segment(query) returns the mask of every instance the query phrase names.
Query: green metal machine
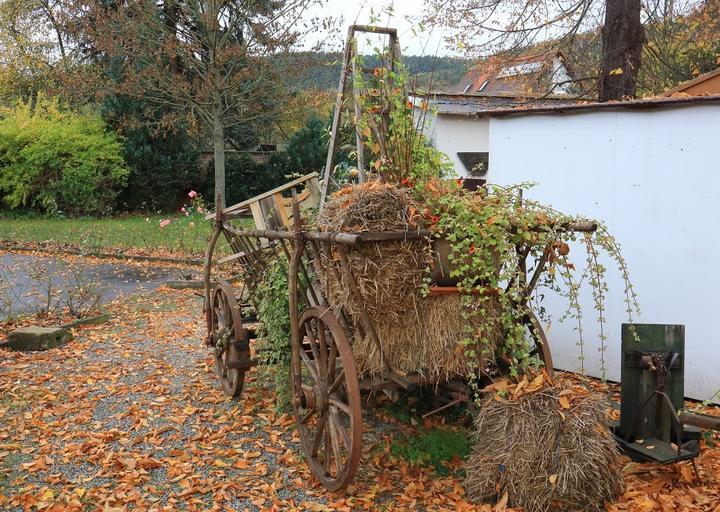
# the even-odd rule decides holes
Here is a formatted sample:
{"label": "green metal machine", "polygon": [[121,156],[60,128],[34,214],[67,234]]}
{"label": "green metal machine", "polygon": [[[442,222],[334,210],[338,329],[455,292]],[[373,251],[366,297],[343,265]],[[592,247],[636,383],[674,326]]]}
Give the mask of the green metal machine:
{"label": "green metal machine", "polygon": [[720,418],[684,412],[684,368],[685,352],[684,348],[685,330],[683,325],[645,324],[622,324],[621,400],[620,420],[613,425],[614,434],[623,451],[635,460],[649,460],[667,463],[690,459],[698,455],[702,431],[698,427],[720,429]]}

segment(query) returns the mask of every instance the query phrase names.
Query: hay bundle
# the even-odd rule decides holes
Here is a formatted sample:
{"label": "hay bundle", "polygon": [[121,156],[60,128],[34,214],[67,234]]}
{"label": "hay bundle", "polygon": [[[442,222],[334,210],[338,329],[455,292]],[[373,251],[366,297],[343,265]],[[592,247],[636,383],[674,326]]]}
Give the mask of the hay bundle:
{"label": "hay bundle", "polygon": [[[489,313],[484,321],[478,318],[464,319],[459,295],[441,295],[418,298],[415,309],[406,312],[396,321],[386,318],[376,318],[374,323],[386,358],[393,368],[403,373],[417,372],[426,383],[434,383],[467,376],[469,372],[479,368],[486,368],[494,363],[494,354],[502,335],[501,325],[488,319],[496,316]],[[353,340],[353,349],[357,370],[361,375],[372,376],[381,374],[384,368],[379,349],[371,335],[358,329]],[[482,328],[493,345],[484,355],[477,351],[480,361],[469,364],[461,341],[468,336],[468,330],[473,331]],[[495,301],[488,301],[485,307],[492,311],[501,306]]]}
{"label": "hay bundle", "polygon": [[[359,297],[353,297],[348,277],[340,267],[339,247],[332,247],[330,253],[322,253],[319,277],[330,304],[337,311],[342,307],[355,318],[360,316],[361,307],[365,308],[371,318],[389,317],[397,322],[404,312],[414,310],[420,295],[420,288],[431,261],[430,245],[425,241],[400,241],[391,242],[367,243],[347,251],[348,264],[359,292]],[[317,226],[321,231],[344,232],[359,232],[401,230],[416,230],[420,228],[421,217],[418,213],[418,207],[409,190],[375,182],[349,187],[334,196],[326,205],[317,219]],[[340,270],[340,280],[330,269],[332,265]]]}
{"label": "hay bundle", "polygon": [[615,442],[609,433],[606,407],[600,397],[587,394],[574,398],[570,395],[562,395],[559,387],[553,387],[513,400],[490,398],[481,406],[476,422],[475,445],[467,464],[466,490],[471,498],[481,501],[490,501],[507,493],[510,505],[524,507],[527,512],[604,510],[603,502],[615,499],[622,487],[622,477],[618,467],[618,452]]}
{"label": "hay bundle", "polygon": [[[421,288],[431,266],[433,256],[429,241],[384,242],[363,244],[346,252],[350,272],[359,292],[357,297],[353,295],[349,276],[342,269],[338,248],[334,246],[320,255],[320,264],[315,266],[325,295],[336,314],[343,308],[356,326],[353,351],[359,373],[363,376],[381,375],[386,368],[385,364],[402,373],[417,372],[429,384],[461,376],[465,377],[471,369],[483,368],[494,362],[493,352],[502,340],[501,326],[489,319],[498,317],[499,304],[495,298],[484,303],[485,315],[473,315],[472,321],[464,318],[459,295],[421,297]],[[414,230],[422,228],[421,206],[414,200],[411,191],[376,182],[345,188],[328,202],[316,221],[320,231],[351,232]],[[489,354],[477,355],[484,359],[469,365],[460,341],[471,336],[468,329],[472,332],[482,329],[491,342]],[[361,308],[366,311],[376,329],[385,359],[371,333],[366,327]]]}

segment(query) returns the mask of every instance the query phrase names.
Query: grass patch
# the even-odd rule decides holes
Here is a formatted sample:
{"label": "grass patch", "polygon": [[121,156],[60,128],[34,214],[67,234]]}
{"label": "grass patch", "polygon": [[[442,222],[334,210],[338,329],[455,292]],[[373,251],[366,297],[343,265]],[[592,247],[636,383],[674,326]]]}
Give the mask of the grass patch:
{"label": "grass patch", "polygon": [[467,430],[463,428],[457,430],[435,427],[411,437],[407,436],[394,440],[391,447],[392,455],[403,458],[411,464],[433,467],[438,474],[445,476],[450,473],[447,463],[457,457],[464,459],[470,454],[471,448],[469,436]]}
{"label": "grass patch", "polygon": [[[138,249],[149,252],[166,252],[177,254],[199,256],[203,254],[213,225],[198,215],[191,217],[171,217],[126,215],[106,218],[75,218],[69,219],[0,217],[0,240],[8,242],[37,242],[55,244],[70,244],[83,250],[96,251],[112,249]],[[161,229],[160,222],[169,217],[172,221]]]}

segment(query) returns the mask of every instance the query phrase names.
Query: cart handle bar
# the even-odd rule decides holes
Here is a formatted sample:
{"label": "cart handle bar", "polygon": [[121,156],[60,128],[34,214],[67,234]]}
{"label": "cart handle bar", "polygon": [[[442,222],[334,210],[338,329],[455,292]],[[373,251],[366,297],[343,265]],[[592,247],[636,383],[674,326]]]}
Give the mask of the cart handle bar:
{"label": "cart handle bar", "polygon": [[[356,233],[307,231],[297,233],[290,231],[264,230],[238,230],[224,223],[223,228],[233,235],[243,237],[265,238],[270,240],[303,238],[308,240],[332,242],[350,246],[371,242],[416,240],[428,238],[433,234],[430,230],[423,229],[415,231],[407,231],[403,230]],[[569,223],[565,229],[569,231],[584,232],[594,232],[597,228],[597,224],[592,222],[585,221]]]}

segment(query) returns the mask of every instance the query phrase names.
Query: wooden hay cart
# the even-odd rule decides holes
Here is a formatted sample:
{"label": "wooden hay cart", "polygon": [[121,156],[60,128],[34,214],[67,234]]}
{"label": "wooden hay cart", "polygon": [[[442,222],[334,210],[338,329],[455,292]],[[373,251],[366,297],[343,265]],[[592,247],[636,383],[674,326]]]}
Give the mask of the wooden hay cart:
{"label": "wooden hay cart", "polygon": [[[317,176],[308,175],[289,184],[214,214],[215,229],[208,246],[205,264],[205,310],[208,332],[205,344],[214,350],[218,378],[226,395],[235,397],[241,393],[246,372],[255,364],[253,343],[255,318],[228,280],[213,281],[212,277],[214,248],[220,236],[224,236],[234,252],[229,256],[217,259],[214,264],[240,264],[243,285],[251,292],[264,273],[269,256],[281,253],[287,260],[289,271],[289,314],[291,330],[291,374],[292,404],[303,450],[313,474],[329,490],[343,489],[352,481],[360,461],[362,437],[361,392],[384,389],[413,389],[419,381],[412,375],[401,376],[387,363],[383,378],[358,379],[351,342],[356,329],[371,333],[381,351],[382,345],[372,320],[366,312],[351,317],[344,309],[337,316],[325,301],[316,271],[323,253],[334,264],[322,271],[335,273],[339,282],[341,274],[350,285],[350,293],[359,296],[348,263],[348,254],[364,244],[418,240],[431,236],[430,231],[340,232],[325,232],[305,230],[300,217],[301,205],[317,206]],[[549,345],[538,318],[531,314],[524,320],[535,342],[534,354],[542,360],[549,373],[553,368]],[[535,286],[548,261],[542,257],[527,281],[529,291]],[[257,229],[241,229],[232,223],[237,216],[252,215]],[[583,231],[594,229],[592,225],[576,225],[568,228]],[[437,287],[434,293],[448,293],[454,290]],[[282,194],[292,191],[291,206]],[[525,272],[526,251],[520,261],[521,269]],[[307,190],[297,195],[295,189],[303,184]]]}

